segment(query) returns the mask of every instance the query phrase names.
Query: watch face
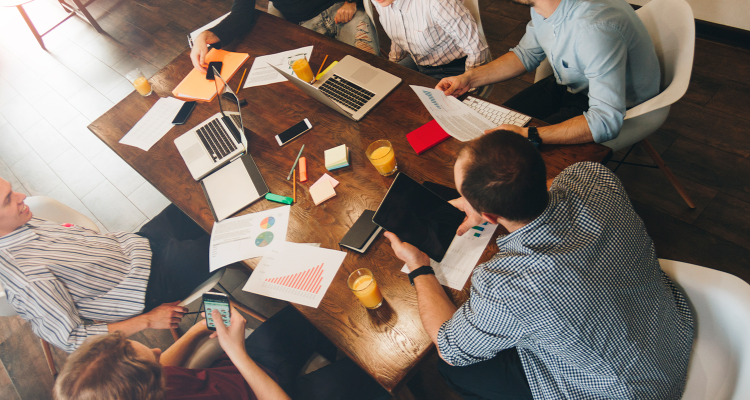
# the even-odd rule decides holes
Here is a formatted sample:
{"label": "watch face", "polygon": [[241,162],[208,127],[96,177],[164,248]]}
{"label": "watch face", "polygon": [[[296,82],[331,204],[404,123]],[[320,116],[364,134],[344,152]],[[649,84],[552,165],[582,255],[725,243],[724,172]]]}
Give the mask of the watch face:
{"label": "watch face", "polygon": [[529,137],[528,139],[537,149],[540,146],[541,142],[536,138]]}

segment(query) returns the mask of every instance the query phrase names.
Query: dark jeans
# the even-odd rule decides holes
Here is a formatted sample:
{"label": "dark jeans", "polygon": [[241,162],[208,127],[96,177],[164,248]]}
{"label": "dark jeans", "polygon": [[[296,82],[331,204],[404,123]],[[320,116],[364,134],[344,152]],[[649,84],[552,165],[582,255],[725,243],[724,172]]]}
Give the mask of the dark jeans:
{"label": "dark jeans", "polygon": [[555,80],[554,75],[550,75],[517,94],[503,104],[503,105],[519,112],[544,121],[551,124],[556,124],[581,115],[589,108],[588,100],[588,95],[584,94],[573,94],[567,91],[567,87],[563,85],[558,85]]}
{"label": "dark jeans", "polygon": [[438,370],[452,389],[461,394],[464,399],[478,400],[483,399],[522,400],[533,399],[519,356],[515,347],[500,352],[492,359],[467,366],[459,367],[448,365],[441,358],[438,362]]}
{"label": "dark jeans", "polygon": [[142,227],[138,234],[148,239],[152,251],[151,272],[147,287],[144,313],[164,303],[182,300],[207,279],[211,276],[208,260],[210,236],[199,226],[172,203],[157,216]]}
{"label": "dark jeans", "polygon": [[359,400],[388,400],[391,396],[376,382],[349,359],[342,359],[306,375],[297,376],[314,351],[331,360],[335,359],[336,347],[308,321],[292,307],[288,306],[263,323],[246,339],[246,349],[249,356],[260,365],[275,374],[280,386],[295,400],[313,400],[317,399],[336,400],[354,399]]}
{"label": "dark jeans", "polygon": [[406,67],[436,79],[441,79],[447,77],[460,75],[465,72],[466,57],[461,58],[441,66],[420,66],[415,63],[411,55],[408,55],[398,63]]}

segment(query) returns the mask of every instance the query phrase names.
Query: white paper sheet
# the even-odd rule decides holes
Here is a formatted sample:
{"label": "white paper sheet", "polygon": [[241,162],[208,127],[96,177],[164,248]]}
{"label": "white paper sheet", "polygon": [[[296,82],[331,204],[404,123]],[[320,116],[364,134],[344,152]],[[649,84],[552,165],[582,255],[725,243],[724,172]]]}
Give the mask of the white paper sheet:
{"label": "white paper sheet", "polygon": [[346,256],[345,252],[289,242],[284,242],[283,245],[269,250],[258,265],[243,288],[246,291],[311,307],[317,308]]}
{"label": "white paper sheet", "polygon": [[251,258],[262,256],[272,249],[280,247],[285,243],[289,219],[290,207],[287,205],[273,209],[232,218],[215,223],[211,235],[210,245],[209,264],[211,272],[232,263]]}
{"label": "white paper sheet", "polygon": [[243,87],[244,88],[259,86],[286,81],[288,80],[268,65],[270,64],[294,76],[294,73],[291,67],[291,63],[300,58],[305,57],[309,60],[313,50],[313,46],[307,46],[307,47],[259,57],[255,58]]}
{"label": "white paper sheet", "polygon": [[217,25],[231,13],[227,13],[222,16],[214,20],[192,32],[188,36],[188,42],[190,47],[192,48],[194,43],[195,38],[201,33],[206,30],[212,28]]}
{"label": "white paper sheet", "polygon": [[[466,282],[498,226],[486,223],[472,228],[461,236],[456,236],[452,242],[441,263],[439,263],[431,259],[431,265],[435,271],[435,274],[441,284],[457,290],[462,290]],[[405,264],[401,271],[405,273],[409,272],[408,268]]]}
{"label": "white paper sheet", "polygon": [[126,135],[121,138],[120,143],[140,148],[147,151],[156,143],[174,126],[172,122],[182,106],[186,102],[172,97],[166,97],[158,100],[152,107],[136,124]]}
{"label": "white paper sheet", "polygon": [[497,127],[491,122],[477,112],[454,97],[445,95],[441,90],[418,86],[410,85],[432,116],[447,133],[460,141],[465,142],[482,135],[485,130]]}

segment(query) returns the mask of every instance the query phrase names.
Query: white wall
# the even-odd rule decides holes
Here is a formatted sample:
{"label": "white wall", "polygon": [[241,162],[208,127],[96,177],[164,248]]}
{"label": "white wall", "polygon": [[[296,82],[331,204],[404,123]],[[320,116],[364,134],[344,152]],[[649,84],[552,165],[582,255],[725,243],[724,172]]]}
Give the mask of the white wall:
{"label": "white wall", "polygon": [[[691,5],[695,18],[697,19],[738,28],[750,31],[750,0],[686,0]],[[651,0],[629,0],[630,4],[643,5]]]}

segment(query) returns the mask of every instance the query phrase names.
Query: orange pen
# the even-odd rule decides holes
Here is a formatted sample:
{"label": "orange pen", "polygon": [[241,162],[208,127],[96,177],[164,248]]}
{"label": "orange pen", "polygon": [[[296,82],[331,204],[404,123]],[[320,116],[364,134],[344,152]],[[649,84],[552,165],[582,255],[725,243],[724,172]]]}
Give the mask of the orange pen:
{"label": "orange pen", "polygon": [[299,170],[300,168],[299,181],[304,183],[307,179],[306,162],[306,158],[302,156],[299,160]]}

